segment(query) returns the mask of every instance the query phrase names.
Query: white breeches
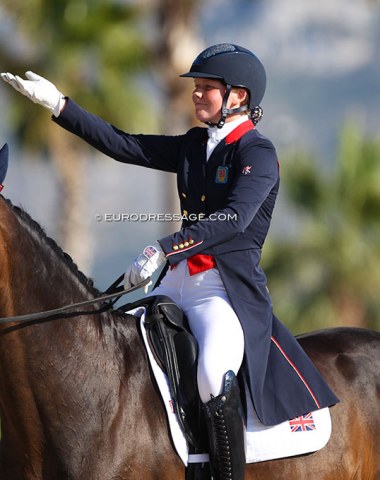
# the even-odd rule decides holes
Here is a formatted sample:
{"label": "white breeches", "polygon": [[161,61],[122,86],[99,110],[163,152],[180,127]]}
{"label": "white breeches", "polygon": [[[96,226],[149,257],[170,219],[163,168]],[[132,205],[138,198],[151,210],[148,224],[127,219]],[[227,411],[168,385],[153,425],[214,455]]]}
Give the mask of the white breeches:
{"label": "white breeches", "polygon": [[244,337],[240,322],[231,305],[217,269],[213,269],[191,276],[189,274],[186,260],[182,261],[173,269],[169,269],[159,286],[152,291],[151,295],[165,295],[171,298],[186,314],[191,330],[198,343],[199,349],[198,374],[198,387],[201,400],[205,403],[209,401],[212,396],[218,396],[222,392],[224,374],[229,370],[237,374],[242,362],[244,353]]}

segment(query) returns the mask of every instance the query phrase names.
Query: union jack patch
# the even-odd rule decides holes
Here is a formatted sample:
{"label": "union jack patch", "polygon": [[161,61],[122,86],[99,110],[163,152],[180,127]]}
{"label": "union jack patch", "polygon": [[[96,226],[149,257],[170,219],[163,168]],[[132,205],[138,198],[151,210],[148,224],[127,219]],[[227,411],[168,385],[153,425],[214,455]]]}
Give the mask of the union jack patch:
{"label": "union jack patch", "polygon": [[304,416],[297,417],[289,421],[289,425],[291,429],[291,432],[303,432],[316,430],[316,428],[313,417],[312,418],[312,413],[308,413],[307,415],[302,415]]}
{"label": "union jack patch", "polygon": [[244,166],[242,172],[242,174],[247,175],[251,173],[251,170],[252,166]]}
{"label": "union jack patch", "polygon": [[157,251],[153,246],[149,246],[145,248],[143,253],[145,257],[149,258],[148,259],[154,256],[157,252]]}

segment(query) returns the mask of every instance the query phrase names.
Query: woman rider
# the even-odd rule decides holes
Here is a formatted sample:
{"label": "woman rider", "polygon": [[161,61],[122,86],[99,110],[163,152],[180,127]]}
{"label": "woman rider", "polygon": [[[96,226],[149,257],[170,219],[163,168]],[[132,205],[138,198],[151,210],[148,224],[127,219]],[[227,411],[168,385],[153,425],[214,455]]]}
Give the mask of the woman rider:
{"label": "woman rider", "polygon": [[244,373],[256,413],[263,424],[273,425],[336,403],[337,399],[292,335],[273,314],[271,301],[266,285],[266,277],[259,265],[263,245],[268,231],[279,186],[279,170],[276,152],[272,143],[255,128],[262,115],[260,104],[265,92],[266,76],[262,62],[250,51],[237,45],[219,44],[205,49],[194,61],[189,71],[181,76],[194,78],[193,102],[197,119],[209,127],[196,127],[179,136],[137,135],[124,132],[82,109],[71,99],[62,95],[52,83],[31,72],[27,72],[27,81],[6,72],[2,78],[27,97],[51,110],[54,121],[107,155],[121,162],[176,173],[179,199],[184,220],[180,230],[157,241],[145,249],[125,274],[125,287],[133,285],[148,277],[165,262],[169,268],[152,294],[166,294],[184,310],[199,347],[198,383],[199,395],[205,407],[209,438],[211,465],[215,480],[242,480],[244,476],[244,430],[237,376],[239,371]]}

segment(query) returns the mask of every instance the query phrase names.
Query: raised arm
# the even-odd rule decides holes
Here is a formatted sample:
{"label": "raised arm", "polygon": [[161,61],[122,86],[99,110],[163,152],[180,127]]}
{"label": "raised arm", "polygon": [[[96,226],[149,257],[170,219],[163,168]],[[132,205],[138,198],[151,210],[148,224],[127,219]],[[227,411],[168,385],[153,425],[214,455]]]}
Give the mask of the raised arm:
{"label": "raised arm", "polygon": [[25,73],[26,80],[16,75],[16,76],[10,73],[1,73],[1,78],[19,92],[34,102],[50,110],[54,116],[58,117],[64,106],[66,101],[64,96],[56,87],[53,83],[35,73],[29,71]]}

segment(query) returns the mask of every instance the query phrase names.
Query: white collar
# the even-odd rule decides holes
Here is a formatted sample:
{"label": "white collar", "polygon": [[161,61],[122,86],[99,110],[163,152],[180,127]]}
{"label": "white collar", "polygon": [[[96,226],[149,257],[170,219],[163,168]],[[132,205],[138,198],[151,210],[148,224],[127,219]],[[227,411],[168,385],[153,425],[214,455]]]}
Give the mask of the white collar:
{"label": "white collar", "polygon": [[241,124],[247,121],[248,119],[247,115],[243,115],[235,120],[230,122],[226,122],[222,128],[218,128],[215,126],[207,128],[209,138],[207,144],[206,155],[207,161],[211,154],[218,144],[222,140],[230,133]]}
{"label": "white collar", "polygon": [[209,137],[213,142],[219,143],[223,139],[239,125],[245,122],[249,119],[247,115],[243,115],[236,119],[230,122],[226,122],[222,128],[219,128],[215,126],[210,127],[207,129]]}

